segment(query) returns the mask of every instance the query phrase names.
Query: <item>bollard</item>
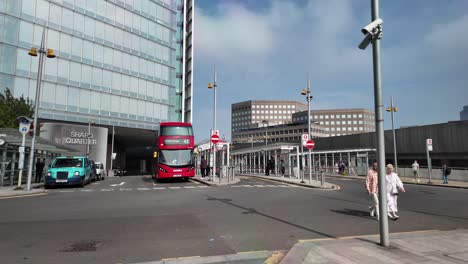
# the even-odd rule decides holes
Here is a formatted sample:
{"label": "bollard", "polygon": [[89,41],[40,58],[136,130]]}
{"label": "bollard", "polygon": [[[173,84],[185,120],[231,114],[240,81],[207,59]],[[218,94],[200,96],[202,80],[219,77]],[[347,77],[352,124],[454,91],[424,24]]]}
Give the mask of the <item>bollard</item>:
{"label": "bollard", "polygon": [[324,187],[324,174],[325,174],[322,170],[321,175],[321,186]]}

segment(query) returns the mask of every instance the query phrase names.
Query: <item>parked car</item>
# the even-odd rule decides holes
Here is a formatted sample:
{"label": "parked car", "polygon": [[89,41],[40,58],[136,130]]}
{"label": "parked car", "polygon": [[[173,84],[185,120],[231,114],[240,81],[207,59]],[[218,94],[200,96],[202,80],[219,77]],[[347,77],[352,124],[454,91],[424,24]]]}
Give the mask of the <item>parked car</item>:
{"label": "parked car", "polygon": [[77,157],[61,156],[63,157],[58,157],[53,160],[47,172],[45,179],[45,188],[49,188],[53,186],[73,185],[77,185],[81,187],[85,185],[90,183],[92,175],[91,163],[88,158],[84,157]]}
{"label": "parked car", "polygon": [[91,181],[94,182],[98,180],[97,171],[96,165],[94,160],[90,160],[91,170]]}
{"label": "parked car", "polygon": [[106,172],[104,166],[101,162],[95,162],[96,168],[97,179],[100,180],[104,180],[106,175]]}

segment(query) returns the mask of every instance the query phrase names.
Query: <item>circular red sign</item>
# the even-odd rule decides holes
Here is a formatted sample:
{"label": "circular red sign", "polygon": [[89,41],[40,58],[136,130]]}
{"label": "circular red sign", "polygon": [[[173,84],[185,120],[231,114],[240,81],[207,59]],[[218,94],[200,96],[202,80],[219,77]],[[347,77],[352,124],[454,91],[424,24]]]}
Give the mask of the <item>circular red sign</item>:
{"label": "circular red sign", "polygon": [[306,147],[309,149],[313,149],[315,146],[315,142],[312,140],[308,140],[306,143]]}
{"label": "circular red sign", "polygon": [[215,144],[219,142],[219,140],[220,140],[218,135],[217,134],[213,134],[211,137],[211,142]]}

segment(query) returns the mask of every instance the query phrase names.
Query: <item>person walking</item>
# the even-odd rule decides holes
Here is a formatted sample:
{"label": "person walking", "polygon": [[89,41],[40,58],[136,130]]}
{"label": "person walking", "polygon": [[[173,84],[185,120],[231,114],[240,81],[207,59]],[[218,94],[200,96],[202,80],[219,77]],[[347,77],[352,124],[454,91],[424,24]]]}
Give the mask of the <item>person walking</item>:
{"label": "person walking", "polygon": [[412,165],[412,169],[414,178],[413,181],[415,181],[420,182],[419,173],[419,165],[416,159]]}
{"label": "person walking", "polygon": [[446,163],[444,163],[442,167],[443,183],[444,184],[448,184],[448,177],[450,174],[451,173],[451,169],[448,167]]}
{"label": "person walking", "polygon": [[398,209],[397,205],[398,193],[400,189],[404,193],[406,191],[405,190],[402,182],[397,174],[393,172],[394,168],[392,164],[388,164],[386,168],[386,185],[387,199],[388,211],[388,215],[392,220],[396,220],[400,217],[397,215]]}
{"label": "person walking", "polygon": [[202,179],[207,176],[206,175],[207,162],[204,156],[202,156],[200,164],[201,175]]}
{"label": "person walking", "polygon": [[38,158],[36,164],[35,163],[36,170],[35,179],[35,183],[40,183],[42,178],[43,172],[43,170],[45,166],[45,162],[43,158]]}
{"label": "person walking", "polygon": [[370,212],[370,216],[372,217],[376,216],[376,217],[378,221],[380,216],[379,213],[379,208],[378,187],[378,171],[377,162],[374,162],[372,167],[368,172],[365,183],[366,185],[367,192],[370,196],[371,202],[371,206],[369,206]]}

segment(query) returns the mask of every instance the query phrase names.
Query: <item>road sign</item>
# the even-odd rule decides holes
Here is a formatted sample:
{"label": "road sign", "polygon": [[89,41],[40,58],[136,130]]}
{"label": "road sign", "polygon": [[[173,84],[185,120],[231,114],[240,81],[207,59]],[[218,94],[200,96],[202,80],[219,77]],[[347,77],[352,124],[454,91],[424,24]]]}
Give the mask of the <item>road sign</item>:
{"label": "road sign", "polygon": [[308,140],[305,145],[308,149],[314,149],[315,145],[315,142],[312,140]]}
{"label": "road sign", "polygon": [[217,144],[218,143],[220,139],[218,134],[213,134],[211,137],[211,141],[213,144]]}
{"label": "road sign", "polygon": [[427,151],[433,151],[432,140],[433,139],[426,139]]}
{"label": "road sign", "polygon": [[309,135],[307,134],[302,134],[301,138],[302,144],[303,145],[305,146],[306,143],[309,139]]}

